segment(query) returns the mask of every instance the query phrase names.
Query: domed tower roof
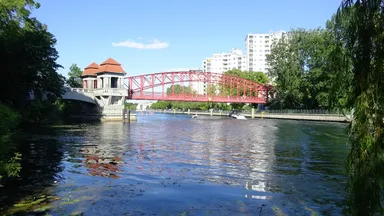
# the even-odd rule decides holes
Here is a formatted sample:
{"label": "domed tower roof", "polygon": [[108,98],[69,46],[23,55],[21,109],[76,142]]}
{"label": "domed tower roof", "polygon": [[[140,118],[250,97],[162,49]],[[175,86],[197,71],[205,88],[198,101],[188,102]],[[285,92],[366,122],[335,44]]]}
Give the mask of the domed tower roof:
{"label": "domed tower roof", "polygon": [[103,62],[100,66],[97,72],[96,73],[110,72],[111,73],[122,73],[124,74],[125,72],[121,66],[121,64],[114,60],[115,59],[109,58]]}
{"label": "domed tower roof", "polygon": [[100,66],[96,63],[94,62],[92,63],[85,68],[81,76],[82,77],[90,76],[94,76],[95,77],[98,70]]}

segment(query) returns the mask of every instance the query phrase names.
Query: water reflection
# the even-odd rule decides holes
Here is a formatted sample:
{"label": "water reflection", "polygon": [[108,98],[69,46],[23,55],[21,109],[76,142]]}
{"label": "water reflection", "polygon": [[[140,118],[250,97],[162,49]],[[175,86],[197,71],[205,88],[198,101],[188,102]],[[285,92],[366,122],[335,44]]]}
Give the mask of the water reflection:
{"label": "water reflection", "polygon": [[[290,198],[288,202],[292,205],[299,205],[312,211],[317,211],[312,207],[321,204],[321,207],[314,207],[321,212],[328,214],[330,210],[340,209],[336,212],[341,213],[340,207],[344,204],[344,197],[339,195],[344,194],[346,179],[344,173],[344,165],[346,156],[347,148],[346,144],[347,140],[345,135],[343,135],[345,125],[341,124],[329,124],[309,122],[283,121],[278,124],[276,145],[274,153],[276,159],[272,170],[281,178],[273,178],[271,183],[279,186],[279,191]],[[330,125],[333,126],[330,130]]]}
{"label": "water reflection", "polygon": [[92,131],[87,130],[85,134],[84,139],[86,143],[82,145],[80,152],[82,152],[84,158],[83,162],[87,168],[87,171],[93,176],[97,176],[110,177],[115,179],[120,178],[118,172],[121,172],[123,154],[129,150],[130,146],[125,143],[127,136],[127,129],[129,129],[129,125],[121,122],[107,122],[98,126],[96,131]]}
{"label": "water reflection", "polygon": [[18,144],[18,152],[21,153],[22,157],[21,163],[22,167],[19,177],[6,181],[3,187],[0,187],[0,213],[7,206],[18,202],[26,197],[36,194],[43,193],[49,195],[50,191],[49,190],[52,185],[59,179],[63,178],[62,173],[64,167],[62,163],[64,151],[62,144],[55,138],[60,135],[56,133],[56,131],[49,128],[32,128],[28,129],[33,134],[26,134],[26,139],[22,140]]}
{"label": "water reflection", "polygon": [[[258,120],[240,121],[224,118],[191,119],[187,116],[158,114],[149,116],[139,116],[136,123],[129,124],[118,122],[103,123],[92,125],[78,125],[69,130],[61,130],[61,135],[55,135],[63,147],[62,155],[57,162],[62,169],[55,169],[56,174],[63,177],[57,190],[57,194],[62,195],[64,190],[77,186],[83,186],[82,194],[86,193],[101,203],[108,203],[112,197],[122,203],[131,203],[113,210],[117,214],[136,211],[135,215],[154,210],[154,214],[176,214],[184,208],[210,209],[214,212],[221,211],[235,215],[259,213],[261,206],[267,204],[269,209],[266,214],[275,214],[272,210],[272,206],[277,206],[282,213],[291,214],[292,209],[300,209],[304,215],[311,211],[318,212],[328,211],[334,214],[340,214],[343,203],[343,187],[345,178],[342,171],[347,150],[345,145],[346,137],[342,135],[344,126],[331,124],[290,121]],[[85,212],[110,212],[105,204],[90,206],[85,203]],[[227,206],[226,211],[219,206]],[[30,157],[31,162],[37,159]],[[163,209],[157,213],[156,209]]]}

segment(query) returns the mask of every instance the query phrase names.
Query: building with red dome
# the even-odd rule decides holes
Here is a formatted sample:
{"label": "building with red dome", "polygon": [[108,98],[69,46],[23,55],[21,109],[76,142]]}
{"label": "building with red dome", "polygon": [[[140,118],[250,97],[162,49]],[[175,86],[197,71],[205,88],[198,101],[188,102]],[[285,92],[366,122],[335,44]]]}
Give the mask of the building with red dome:
{"label": "building with red dome", "polygon": [[125,99],[128,94],[127,90],[124,87],[124,77],[126,73],[122,67],[122,65],[112,58],[108,58],[103,62],[100,65],[94,62],[88,65],[84,70],[81,76],[83,81],[83,88],[85,92],[92,92],[95,100],[102,109],[103,114],[110,116],[116,115],[120,119],[124,108]]}

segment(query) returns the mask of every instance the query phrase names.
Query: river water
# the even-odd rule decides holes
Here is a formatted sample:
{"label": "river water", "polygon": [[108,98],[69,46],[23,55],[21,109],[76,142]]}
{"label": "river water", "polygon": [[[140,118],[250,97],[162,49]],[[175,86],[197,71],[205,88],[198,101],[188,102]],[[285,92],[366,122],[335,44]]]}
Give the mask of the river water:
{"label": "river water", "polygon": [[[244,121],[235,119],[206,117],[201,119],[192,119],[188,116],[167,114],[138,115],[138,121],[130,124],[118,122],[70,125],[48,130],[37,130],[32,138],[28,140],[22,151],[24,168],[19,179],[2,189],[2,199],[10,208],[2,208],[4,214],[15,212],[47,212],[51,215],[184,215],[340,215],[345,204],[344,200],[346,180],[344,168],[348,150],[345,124],[308,122],[300,121],[258,119]],[[35,204],[26,206],[28,202]]]}

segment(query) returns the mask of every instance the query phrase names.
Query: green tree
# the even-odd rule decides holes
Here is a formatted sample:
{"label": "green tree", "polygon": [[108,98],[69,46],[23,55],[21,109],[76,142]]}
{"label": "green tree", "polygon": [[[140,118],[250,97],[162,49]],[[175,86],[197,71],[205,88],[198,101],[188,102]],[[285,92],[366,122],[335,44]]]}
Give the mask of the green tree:
{"label": "green tree", "polygon": [[380,215],[384,214],[383,208],[384,162],[384,138],[383,134],[384,124],[384,46],[383,34],[384,30],[384,14],[383,16],[384,6],[381,1],[373,0],[343,0],[342,5],[338,12],[337,23],[335,30],[350,54],[352,65],[351,69],[353,73],[352,86],[352,92],[350,96],[347,105],[354,109],[352,122],[350,123],[349,132],[351,146],[348,158],[348,172],[349,176],[348,187],[348,201],[351,215]]}
{"label": "green tree", "polygon": [[344,19],[344,21],[339,20],[339,24],[338,24],[336,18],[336,14],[326,23],[326,27],[332,34],[332,38],[329,39],[334,40],[331,47],[326,64],[326,70],[334,72],[329,74],[330,90],[328,99],[330,108],[336,108],[344,113],[344,111],[349,111],[352,107],[348,104],[351,100],[353,89],[353,84],[352,59],[349,50],[342,44],[344,43],[339,34],[337,30],[335,30],[337,25],[340,25],[344,26],[348,19]]}
{"label": "green tree", "polygon": [[69,77],[67,81],[67,83],[70,87],[75,88],[82,88],[83,84],[82,83],[82,77],[81,79],[82,72],[81,68],[78,67],[77,64],[72,64],[69,69],[68,75]]}
{"label": "green tree", "polygon": [[[344,52],[343,47],[339,46],[340,42],[335,36],[332,27],[334,20],[327,22],[327,29],[315,29],[311,30],[299,29],[295,29],[291,31],[279,41],[273,44],[271,52],[267,57],[269,68],[269,75],[274,81],[275,88],[277,92],[277,97],[273,105],[281,109],[288,108],[321,109],[327,109],[332,108],[341,97],[346,96],[342,92],[348,91],[340,86],[347,87],[334,82],[341,77],[334,76],[342,68],[338,67],[340,60],[340,52]],[[344,76],[345,81],[348,81],[348,76]]]}
{"label": "green tree", "polygon": [[253,81],[261,84],[265,84],[269,81],[267,76],[265,73],[261,72],[256,72],[242,71],[237,69],[233,69],[225,72],[224,74],[227,75],[239,77]]}
{"label": "green tree", "polygon": [[275,102],[280,109],[289,108],[297,108],[301,107],[301,103],[303,95],[300,89],[301,83],[301,74],[302,74],[298,55],[298,51],[296,51],[292,42],[292,34],[294,33],[289,32],[288,36],[284,36],[277,42],[272,47],[270,55],[267,55],[267,60],[269,65],[269,69],[268,74],[274,81],[275,85],[275,89],[277,93],[277,97]]}
{"label": "green tree", "polygon": [[170,102],[168,101],[158,101],[154,103],[151,106],[152,109],[170,109],[172,107]]}
{"label": "green tree", "polygon": [[171,85],[171,86],[167,88],[167,95],[171,95],[172,94],[172,90],[175,95],[182,94],[183,94],[184,91],[184,94],[190,94],[194,93],[192,87],[190,86],[184,86],[177,84],[173,85]]}
{"label": "green tree", "polygon": [[139,104],[135,103],[125,103],[125,109],[134,110],[138,109],[137,108],[137,105]]}
{"label": "green tree", "polygon": [[[262,72],[254,72],[242,71],[237,69],[234,69],[227,71],[223,74],[230,76],[238,77],[262,84],[265,84],[269,82],[268,78],[266,74]],[[221,84],[218,88],[221,94],[224,95],[229,95],[233,96],[239,94],[237,93],[238,89],[234,85],[231,89],[231,87],[226,85],[227,84]],[[240,90],[239,95],[244,95],[244,94],[243,90]],[[245,95],[250,95],[250,91],[246,91]]]}
{"label": "green tree", "polygon": [[[50,107],[54,103],[56,99],[61,97],[64,78],[56,72],[61,66],[56,63],[58,56],[55,46],[56,41],[53,35],[47,30],[47,26],[40,23],[37,19],[30,16],[30,10],[38,8],[39,4],[32,0],[0,0],[0,64],[2,68],[0,75],[0,91],[7,93],[0,95],[0,159],[0,175],[15,176],[20,169],[20,165],[16,162],[21,158],[16,152],[11,132],[18,128],[21,120],[28,119],[30,111],[35,109],[30,109],[40,102],[48,103]],[[31,92],[34,96],[35,100],[31,103],[30,98]],[[29,116],[37,117],[36,112]],[[44,115],[47,116],[47,110],[44,109]]]}
{"label": "green tree", "polygon": [[13,24],[19,25],[31,19],[30,18],[31,11],[26,8],[34,9],[38,9],[41,5],[39,3],[34,1],[35,0],[1,0],[0,3],[0,13],[1,23],[0,21],[1,28],[8,25],[15,25]]}
{"label": "green tree", "polygon": [[[1,11],[0,30],[0,51],[2,70],[0,74],[0,91],[8,93],[0,95],[0,102],[7,104],[17,109],[25,108],[25,103],[32,91],[37,99],[41,99],[46,96],[56,98],[61,96],[64,78],[55,71],[61,66],[56,63],[58,54],[54,46],[56,41],[53,35],[47,31],[47,27],[35,19],[27,17],[27,12],[20,8],[20,2],[25,2],[21,5],[30,5],[27,3],[33,1],[1,1],[1,4],[6,4],[10,15],[6,16],[3,7]],[[22,14],[13,14],[20,10]],[[24,20],[20,23],[21,16]]]}

